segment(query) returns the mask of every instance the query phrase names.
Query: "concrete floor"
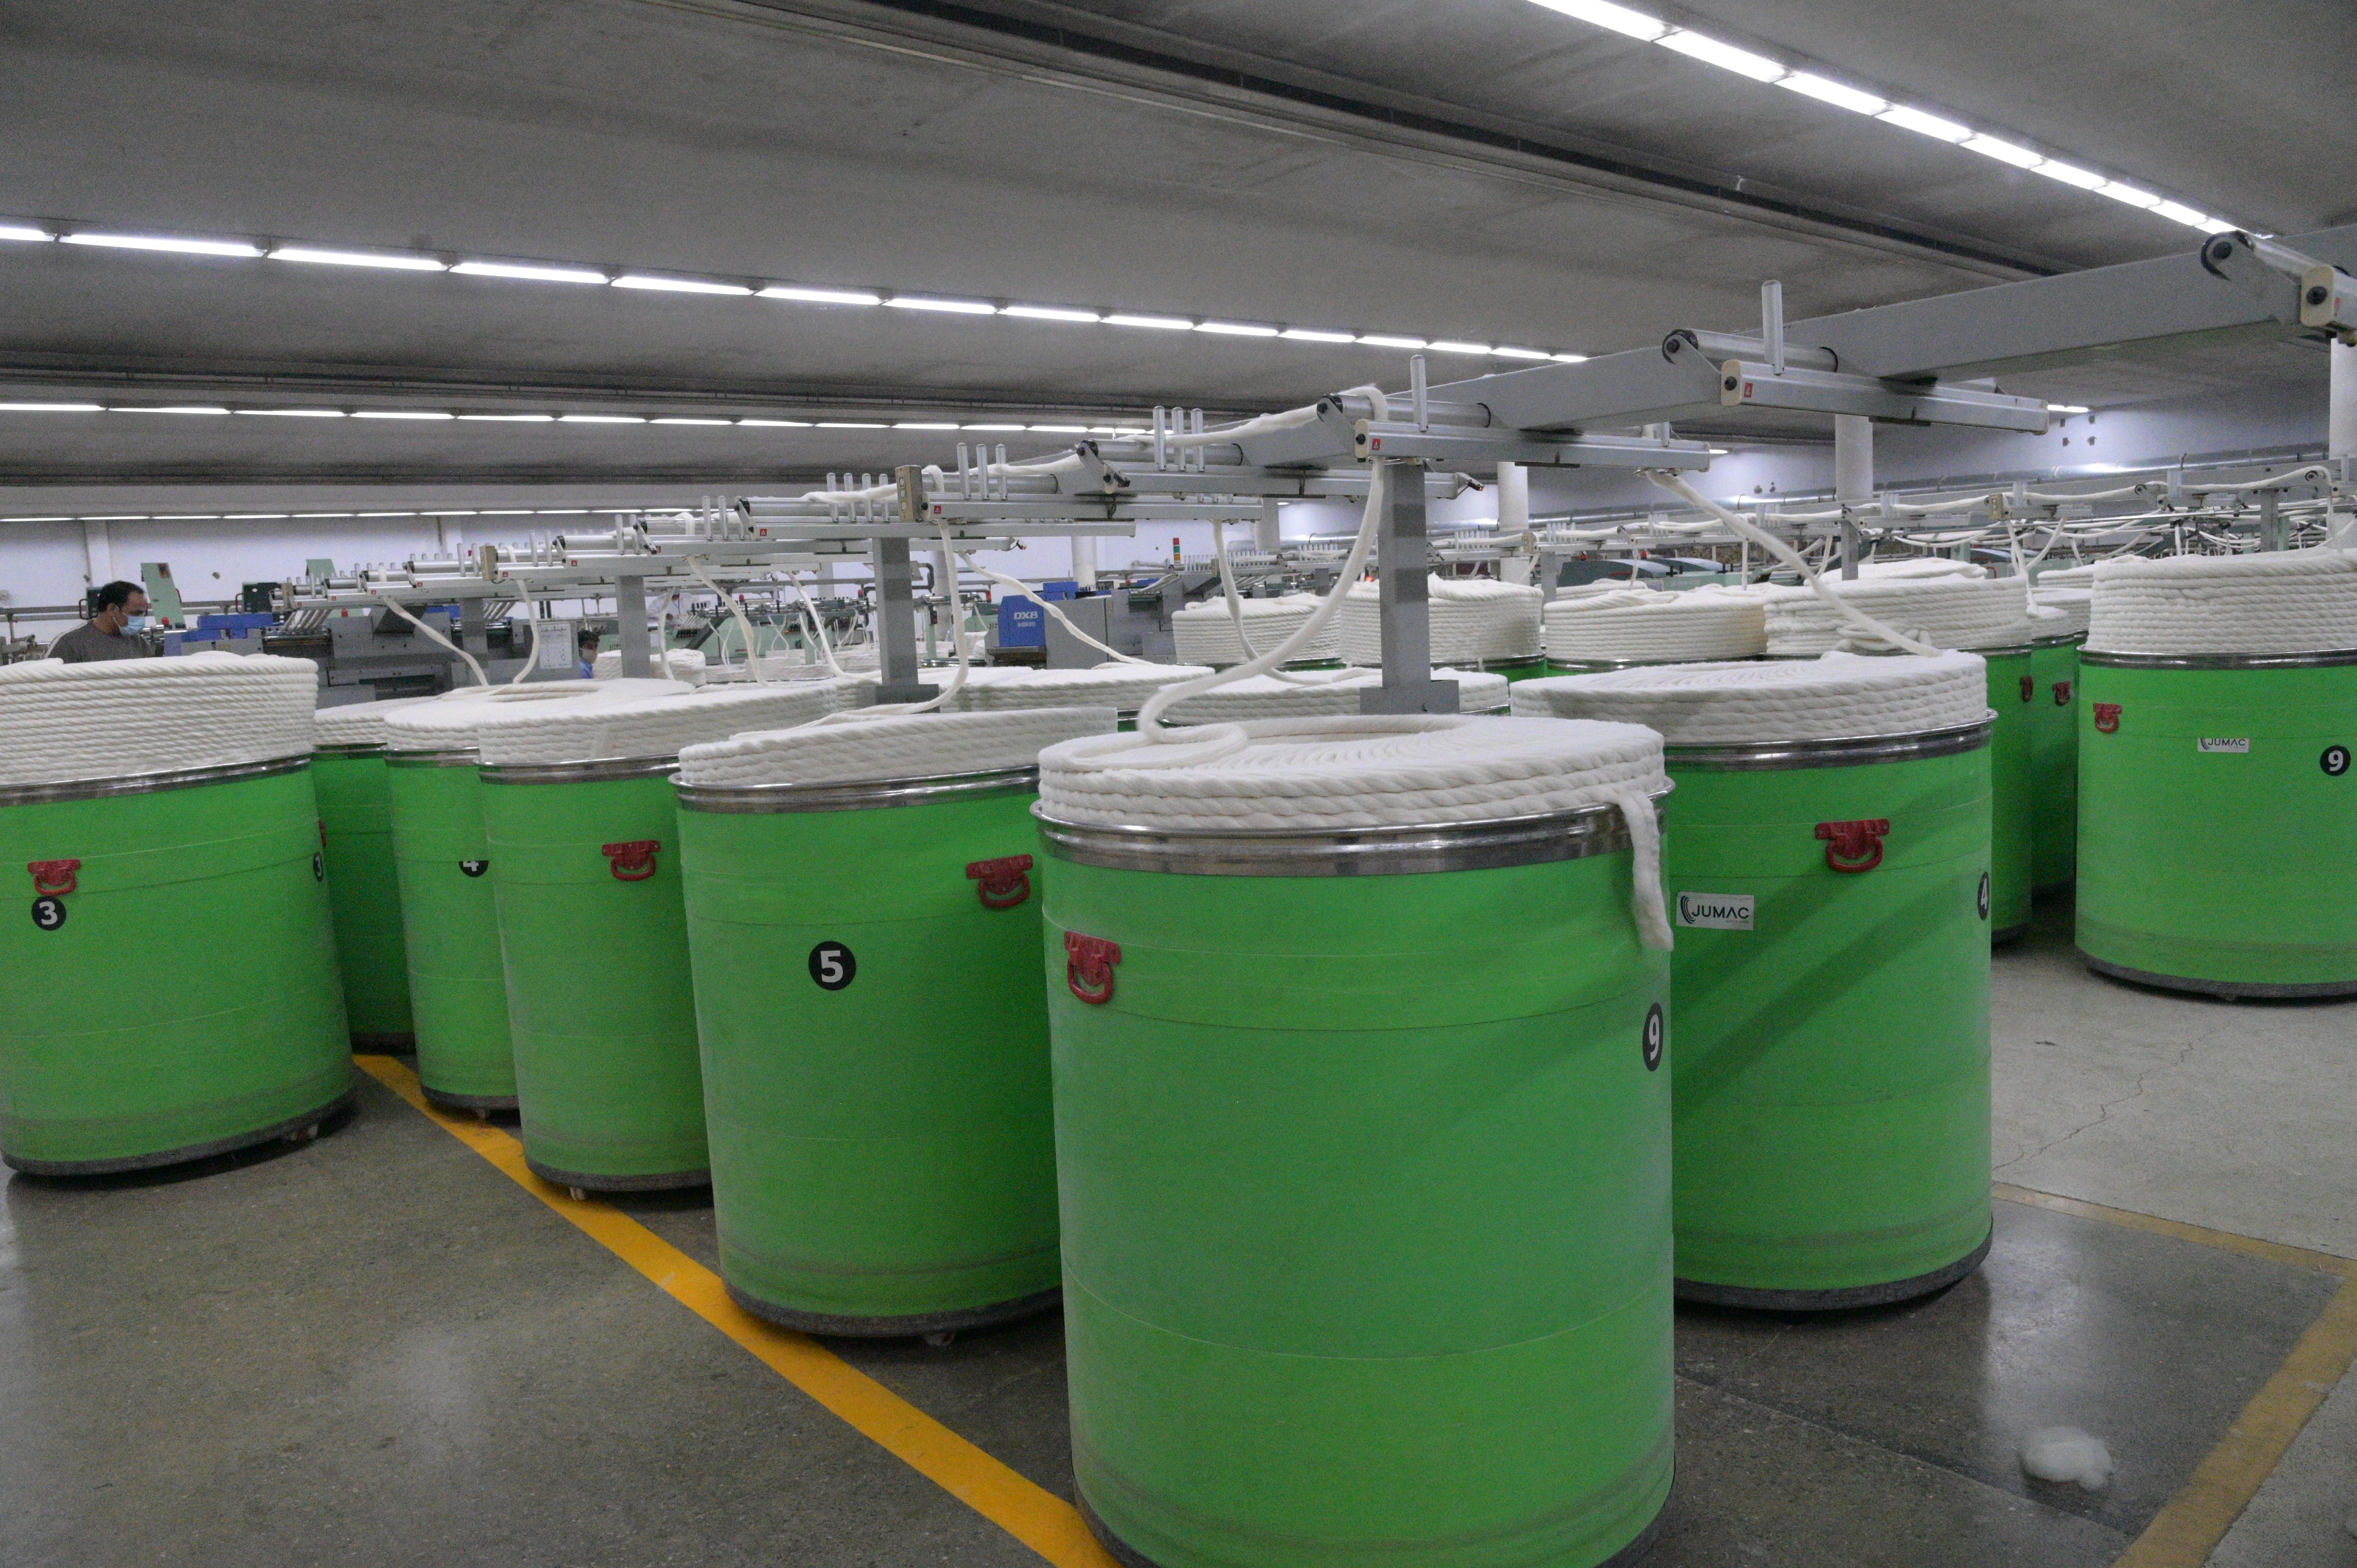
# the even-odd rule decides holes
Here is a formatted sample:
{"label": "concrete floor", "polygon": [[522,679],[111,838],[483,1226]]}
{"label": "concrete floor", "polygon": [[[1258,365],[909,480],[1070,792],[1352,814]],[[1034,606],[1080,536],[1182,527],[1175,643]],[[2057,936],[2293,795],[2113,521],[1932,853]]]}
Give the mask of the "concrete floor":
{"label": "concrete floor", "polygon": [[[852,1431],[388,1091],[369,1081],[355,1116],[314,1145],[215,1162],[197,1173],[77,1184],[14,1178],[0,1198],[0,1566],[27,1568],[224,1564],[803,1565],[1037,1564],[1015,1540]],[[2000,1201],[1996,1244],[1982,1272],[1933,1301],[1816,1321],[1692,1310],[1679,1317],[1680,1479],[1656,1568],[2108,1564],[2182,1486],[2338,1287],[2328,1275],[2148,1231]],[[2357,1005],[2229,1005],[2147,993],[2083,975],[2050,911],[2037,936],[1996,963],[1998,1177],[2019,1186],[2343,1255],[2357,1255],[2357,1165],[2346,1155]],[[1059,1325],[1050,1317],[949,1346],[833,1344],[845,1359],[1044,1487],[1070,1495]],[[2233,1568],[2357,1568],[2344,1520],[2357,1506],[2357,1396],[2345,1382],[2327,1402],[2212,1561]],[[2022,1430],[2073,1423],[2107,1439],[2119,1474],[2102,1493],[2026,1480],[2013,1457]],[[700,1195],[629,1200],[640,1221],[707,1266],[715,1262],[710,1209]]]}

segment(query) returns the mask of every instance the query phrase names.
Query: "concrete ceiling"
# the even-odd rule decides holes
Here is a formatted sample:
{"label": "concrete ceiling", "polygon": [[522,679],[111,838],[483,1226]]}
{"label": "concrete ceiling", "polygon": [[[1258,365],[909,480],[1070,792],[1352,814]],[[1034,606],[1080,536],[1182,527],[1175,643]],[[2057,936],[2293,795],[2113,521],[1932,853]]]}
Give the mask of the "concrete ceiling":
{"label": "concrete ceiling", "polygon": [[[846,0],[81,0],[70,6],[0,3],[0,214],[102,227],[296,240],[1601,350],[1651,342],[1675,325],[1739,327],[1755,315],[1758,280],[1782,276],[1795,317],[2191,247],[2190,230],[1512,0],[1147,0],[963,5]],[[1364,380],[1405,381],[1401,354],[1376,349],[39,245],[0,245],[0,397],[921,421],[1107,424],[1163,402],[1234,411],[1287,405]],[[2247,221],[2292,231],[2345,215],[2357,126],[2327,112],[2357,59],[2330,0],[2154,8],[2095,0],[1899,8],[1851,0],[1711,0],[1680,16],[1971,117]],[[709,478],[719,486],[945,456],[942,434],[0,413],[0,478],[12,482]],[[2216,380],[2315,377],[2314,355],[2283,348],[2190,373]]]}

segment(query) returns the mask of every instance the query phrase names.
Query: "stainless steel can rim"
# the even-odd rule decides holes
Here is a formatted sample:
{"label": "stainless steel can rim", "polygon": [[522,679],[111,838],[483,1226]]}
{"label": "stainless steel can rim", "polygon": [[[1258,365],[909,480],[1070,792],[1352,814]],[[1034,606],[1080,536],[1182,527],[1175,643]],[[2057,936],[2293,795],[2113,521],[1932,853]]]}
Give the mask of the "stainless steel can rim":
{"label": "stainless steel can rim", "polygon": [[[1617,805],[1609,801],[1567,811],[1469,823],[1448,823],[1303,832],[1286,830],[1182,831],[1079,823],[1052,817],[1042,801],[1032,808],[1046,851],[1056,858],[1103,868],[1220,876],[1288,876],[1399,875],[1503,868],[1586,858],[1631,847],[1626,824]],[[1671,790],[1651,792],[1657,805]]]}
{"label": "stainless steel can rim", "polygon": [[2087,634],[2083,631],[2039,638],[2032,644],[2033,650],[2083,644]]}
{"label": "stainless steel can rim", "polygon": [[2300,653],[2154,654],[2081,648],[2081,663],[2105,668],[2210,670],[2319,668],[2357,664],[2357,649]]}
{"label": "stainless steel can rim", "polygon": [[479,753],[475,747],[458,747],[434,749],[402,750],[388,747],[386,755],[387,767],[408,768],[474,768],[479,764]]}
{"label": "stainless steel can rim", "polygon": [[307,768],[312,762],[309,753],[255,762],[99,779],[0,786],[0,806],[28,805],[152,793],[247,779],[287,774]]}
{"label": "stainless steel can rim", "polygon": [[1737,663],[1757,661],[1765,655],[1737,656],[1725,659],[1709,658],[1695,659],[1675,658],[1652,659],[1566,656],[1547,655],[1544,662],[1577,674],[1609,672],[1626,669],[1660,668],[1690,663]]}
{"label": "stainless steel can rim", "polygon": [[525,764],[480,764],[479,772],[485,784],[519,785],[543,785],[619,780],[675,774],[680,763],[674,755],[623,758],[604,758]]}
{"label": "stainless steel can rim", "polygon": [[1768,771],[1859,766],[1960,755],[1989,745],[1998,715],[1987,709],[1987,717],[1975,724],[1897,735],[1691,746],[1665,746],[1665,765],[1702,771]]}
{"label": "stainless steel can rim", "polygon": [[388,748],[382,742],[373,743],[336,743],[316,744],[313,748],[313,757],[348,758],[384,754]]}
{"label": "stainless steel can rim", "polygon": [[810,785],[786,784],[725,786],[694,785],[673,779],[679,804],[683,810],[737,814],[823,812],[888,809],[955,800],[1031,793],[1037,791],[1039,769],[1031,767],[970,773]]}

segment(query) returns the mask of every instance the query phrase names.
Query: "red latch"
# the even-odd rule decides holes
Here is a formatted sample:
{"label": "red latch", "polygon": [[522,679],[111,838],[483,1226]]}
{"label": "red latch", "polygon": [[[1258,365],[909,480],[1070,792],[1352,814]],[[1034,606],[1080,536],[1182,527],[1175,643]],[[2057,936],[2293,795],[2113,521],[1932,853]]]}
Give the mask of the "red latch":
{"label": "red latch", "polygon": [[82,863],[78,859],[29,862],[28,867],[38,896],[67,895],[77,891],[79,872]]}
{"label": "red latch", "polygon": [[2035,684],[2034,676],[2024,674],[2019,679],[2019,689],[2020,700],[2025,703],[2030,702],[2034,699]]}
{"label": "red latch", "polygon": [[1864,873],[1880,865],[1884,854],[1883,838],[1890,832],[1889,820],[1842,821],[1816,823],[1814,837],[1826,843],[1825,859],[1828,868],[1837,873]]}
{"label": "red latch", "polygon": [[612,875],[618,880],[630,881],[646,880],[655,875],[660,841],[649,840],[608,843],[601,846],[601,851],[608,860]]}
{"label": "red latch", "polygon": [[1085,1004],[1100,1006],[1112,999],[1114,987],[1114,967],[1123,960],[1120,945],[1109,940],[1066,932],[1064,943],[1068,956],[1067,977],[1071,993]]}
{"label": "red latch", "polygon": [[2093,724],[2096,730],[2108,734],[2117,732],[2122,713],[2122,704],[2098,703],[2093,705]]}
{"label": "red latch", "polygon": [[1035,865],[1032,855],[1021,854],[971,863],[965,868],[965,875],[977,883],[977,896],[983,907],[992,909],[1012,908],[1027,901],[1031,890],[1028,874]]}
{"label": "red latch", "polygon": [[2072,682],[2067,680],[2055,682],[2052,688],[2054,704],[2059,707],[2068,706],[2071,701]]}

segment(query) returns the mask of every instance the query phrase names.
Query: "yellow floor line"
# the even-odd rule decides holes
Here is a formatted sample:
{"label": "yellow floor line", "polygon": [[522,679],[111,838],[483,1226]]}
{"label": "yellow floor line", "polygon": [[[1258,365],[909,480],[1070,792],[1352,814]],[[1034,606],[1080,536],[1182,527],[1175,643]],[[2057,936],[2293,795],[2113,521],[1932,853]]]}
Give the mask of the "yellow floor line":
{"label": "yellow floor line", "polygon": [[364,1055],[355,1058],[363,1069],[505,1175],[842,1420],[1059,1568],[1118,1568],[1088,1530],[1073,1506],[1032,1482],[807,1337],[754,1317],[730,1301],[718,1276],[625,1214],[596,1199],[577,1200],[532,1174],[524,1163],[521,1142],[510,1132],[490,1122],[450,1115],[425,1100],[414,1073],[393,1057]]}
{"label": "yellow floor line", "polygon": [[2309,1420],[2357,1359],[2357,1260],[1999,1183],[1993,1191],[2000,1198],[2332,1275],[2346,1281],[2303,1335],[2283,1364],[2253,1398],[2185,1485],[2153,1519],[2113,1568],[2201,1568],[2277,1466]]}

